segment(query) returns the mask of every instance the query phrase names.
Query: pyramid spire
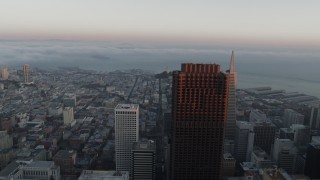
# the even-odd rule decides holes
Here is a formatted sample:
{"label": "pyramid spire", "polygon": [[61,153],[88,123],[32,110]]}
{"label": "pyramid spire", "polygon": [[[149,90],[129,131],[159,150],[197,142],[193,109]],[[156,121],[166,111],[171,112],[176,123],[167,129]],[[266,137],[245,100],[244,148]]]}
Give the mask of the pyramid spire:
{"label": "pyramid spire", "polygon": [[235,70],[234,57],[234,50],[232,50],[232,52],[230,64],[230,68],[229,69],[230,73],[232,73],[237,72]]}

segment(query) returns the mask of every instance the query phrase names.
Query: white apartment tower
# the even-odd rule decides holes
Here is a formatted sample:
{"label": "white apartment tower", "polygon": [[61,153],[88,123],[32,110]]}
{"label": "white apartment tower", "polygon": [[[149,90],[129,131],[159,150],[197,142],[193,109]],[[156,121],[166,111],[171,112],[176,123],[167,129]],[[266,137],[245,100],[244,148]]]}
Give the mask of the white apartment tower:
{"label": "white apartment tower", "polygon": [[74,120],[74,115],[73,108],[71,107],[65,107],[63,111],[63,120],[65,125],[71,125]]}
{"label": "white apartment tower", "polygon": [[130,171],[131,167],[131,154],[132,146],[134,142],[138,142],[139,138],[139,105],[137,104],[120,104],[116,106],[115,111],[115,142],[116,164],[116,171]]}
{"label": "white apartment tower", "polygon": [[230,67],[228,71],[227,70],[227,74],[229,82],[229,89],[227,114],[227,119],[226,123],[225,136],[226,139],[233,140],[235,139],[236,119],[236,88],[237,74],[235,70],[234,55],[234,51],[232,51],[231,59],[230,63]]}

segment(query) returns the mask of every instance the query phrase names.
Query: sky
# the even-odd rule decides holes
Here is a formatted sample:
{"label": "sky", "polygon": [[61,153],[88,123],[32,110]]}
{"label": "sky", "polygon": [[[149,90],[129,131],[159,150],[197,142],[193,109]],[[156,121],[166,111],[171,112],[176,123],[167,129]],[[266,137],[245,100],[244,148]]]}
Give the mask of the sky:
{"label": "sky", "polygon": [[258,0],[227,0],[223,1],[205,0],[90,0],[0,0],[0,39],[50,39],[107,41],[114,40],[120,40],[166,42],[182,42],[236,44],[282,46],[294,46],[310,48],[320,48],[320,10],[320,1],[316,0],[303,1],[299,0],[270,0],[266,1]]}

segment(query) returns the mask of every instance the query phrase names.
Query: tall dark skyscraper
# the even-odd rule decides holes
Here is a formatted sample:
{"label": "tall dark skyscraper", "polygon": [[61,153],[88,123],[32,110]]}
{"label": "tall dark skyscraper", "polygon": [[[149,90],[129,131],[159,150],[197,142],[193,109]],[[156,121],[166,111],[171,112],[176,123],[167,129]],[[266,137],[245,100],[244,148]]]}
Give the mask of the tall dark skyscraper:
{"label": "tall dark skyscraper", "polygon": [[205,180],[220,179],[223,153],[223,144],[227,110],[228,92],[228,82],[227,75],[220,71],[220,65],[212,64],[182,64],[181,71],[174,71],[173,76],[172,101],[172,125],[170,168],[170,179],[179,180]]}
{"label": "tall dark skyscraper", "polygon": [[255,133],[254,140],[254,146],[258,146],[263,150],[269,154],[270,154],[271,150],[271,147],[274,143],[276,131],[276,128],[272,123],[268,122],[263,122],[259,123],[256,123],[254,126],[254,135]]}
{"label": "tall dark skyscraper", "polygon": [[314,179],[320,179],[320,173],[319,169],[320,163],[320,144],[314,143],[310,143],[310,144],[307,150],[307,153],[305,167],[305,174],[311,178]]}

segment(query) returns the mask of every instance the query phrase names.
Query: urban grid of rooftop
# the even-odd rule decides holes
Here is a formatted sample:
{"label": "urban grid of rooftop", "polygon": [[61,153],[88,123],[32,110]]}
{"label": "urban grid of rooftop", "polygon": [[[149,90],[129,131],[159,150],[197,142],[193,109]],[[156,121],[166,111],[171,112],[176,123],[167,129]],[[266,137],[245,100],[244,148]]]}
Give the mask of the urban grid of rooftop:
{"label": "urban grid of rooftop", "polygon": [[319,82],[320,54],[318,12],[319,2],[313,1],[306,3],[296,1],[278,2],[273,0],[269,2],[235,2],[197,1],[175,2],[164,1],[154,2],[144,0],[133,2],[126,0],[120,2],[90,1],[71,1],[32,0],[25,2],[13,0],[1,4],[0,32],[0,180],[36,179],[45,180],[238,180],[307,180],[320,179],[320,89]]}

